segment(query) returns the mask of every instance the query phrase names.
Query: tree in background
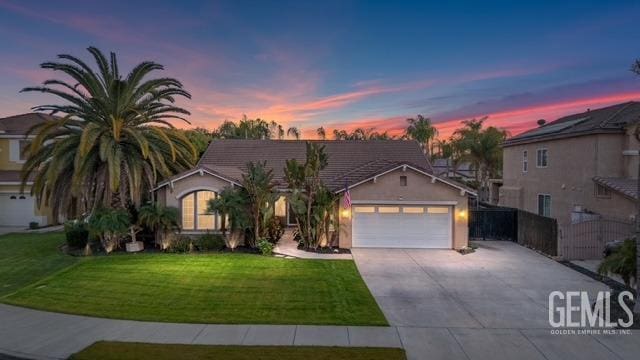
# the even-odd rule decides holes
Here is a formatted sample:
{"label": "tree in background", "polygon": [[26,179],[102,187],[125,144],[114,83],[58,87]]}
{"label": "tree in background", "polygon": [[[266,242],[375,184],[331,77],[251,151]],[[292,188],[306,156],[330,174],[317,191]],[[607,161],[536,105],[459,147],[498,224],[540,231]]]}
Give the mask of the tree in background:
{"label": "tree in background", "polygon": [[325,140],[326,138],[326,132],[324,128],[325,127],[320,127],[316,129],[316,133],[318,137],[322,140]]}
{"label": "tree in background", "polygon": [[287,130],[287,136],[291,136],[292,137],[296,140],[299,140],[301,135],[300,130],[296,127],[289,127]]}
{"label": "tree in background", "polygon": [[482,128],[486,118],[462,121],[464,127],[455,130],[450,141],[454,144],[452,150],[460,151],[460,159],[470,161],[474,166],[476,170],[476,180],[479,191],[480,201],[486,201],[487,199],[490,179],[499,176],[502,168],[502,144],[508,135],[508,131],[491,126]]}
{"label": "tree in background", "polygon": [[333,135],[335,140],[387,140],[394,139],[397,137],[390,135],[387,131],[381,132],[375,131],[375,128],[370,128],[366,129],[362,128],[357,128],[350,132],[345,130],[335,129],[333,131]]}
{"label": "tree in background", "polygon": [[213,138],[213,133],[205,128],[196,127],[198,128],[184,130],[184,134],[187,139],[192,143],[198,155],[198,159],[205,152],[209,144]]}
{"label": "tree in background", "polygon": [[285,133],[283,126],[274,121],[271,121],[270,126],[269,124],[270,136],[273,139],[283,140]]}
{"label": "tree in background", "polygon": [[437,129],[433,126],[431,120],[421,115],[417,115],[417,118],[411,118],[407,119],[408,126],[406,129],[405,136],[410,139],[416,140],[423,148],[424,153],[429,157],[430,155],[430,146],[433,140],[434,140],[438,133]]}
{"label": "tree in background", "polygon": [[35,174],[32,190],[39,203],[52,206],[54,218],[65,216],[69,218],[87,212],[92,213],[98,208],[116,207],[124,209],[128,203],[140,204],[159,178],[167,177],[193,166],[197,153],[189,140],[168,121],[173,120],[188,122],[184,117],[190,112],[173,104],[178,97],[191,97],[178,80],[164,77],[148,79],[150,73],[164,69],[162,65],[147,61],[138,64],[126,76],[122,75],[114,52],[107,58],[98,48],[87,48],[96,64],[93,68],[80,59],[70,55],[57,55],[61,62],[44,62],[40,68],[57,71],[69,77],[71,82],[56,79],[44,81],[43,86],[24,88],[22,92],[41,92],[59,97],[65,103],[61,105],[43,105],[34,107],[34,111],[47,112],[60,117],[34,126],[29,133],[36,134],[26,152],[28,158],[23,167],[22,186]]}

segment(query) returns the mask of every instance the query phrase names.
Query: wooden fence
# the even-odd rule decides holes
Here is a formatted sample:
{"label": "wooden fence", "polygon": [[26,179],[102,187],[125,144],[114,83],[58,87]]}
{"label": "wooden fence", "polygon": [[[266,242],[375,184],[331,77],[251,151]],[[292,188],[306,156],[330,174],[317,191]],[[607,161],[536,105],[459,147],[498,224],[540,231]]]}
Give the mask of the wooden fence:
{"label": "wooden fence", "polygon": [[558,227],[555,219],[542,216],[514,208],[496,207],[484,208],[470,211],[469,228],[469,235],[471,239],[480,240],[503,240],[516,242],[521,245],[538,250],[552,256],[556,256],[558,252]]}
{"label": "wooden fence", "polygon": [[552,218],[542,216],[521,210],[518,210],[517,215],[518,232],[517,241],[519,244],[542,252],[552,256],[557,256],[558,252],[558,228],[557,221]]}
{"label": "wooden fence", "polygon": [[606,243],[617,240],[624,239],[632,235],[634,228],[633,222],[627,220],[604,218],[601,218],[563,226],[560,230],[560,239],[559,248],[561,257],[566,260],[585,260],[602,259]]}

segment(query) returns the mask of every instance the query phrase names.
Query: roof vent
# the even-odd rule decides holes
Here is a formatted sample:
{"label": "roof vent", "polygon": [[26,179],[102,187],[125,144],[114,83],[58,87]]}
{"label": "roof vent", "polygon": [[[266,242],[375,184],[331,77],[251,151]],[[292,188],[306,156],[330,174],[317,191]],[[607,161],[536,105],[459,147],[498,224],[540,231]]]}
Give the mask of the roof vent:
{"label": "roof vent", "polygon": [[544,119],[539,119],[538,121],[537,119],[537,124],[538,126],[542,126],[546,124],[546,120]]}

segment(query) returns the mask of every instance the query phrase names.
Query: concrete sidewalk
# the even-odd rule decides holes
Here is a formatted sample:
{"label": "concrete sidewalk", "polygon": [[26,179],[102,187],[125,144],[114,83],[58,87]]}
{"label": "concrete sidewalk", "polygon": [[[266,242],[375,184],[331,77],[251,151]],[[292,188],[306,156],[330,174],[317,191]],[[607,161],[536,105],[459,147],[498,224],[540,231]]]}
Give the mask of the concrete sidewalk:
{"label": "concrete sidewalk", "polygon": [[588,335],[562,336],[550,334],[549,330],[541,329],[534,330],[470,328],[380,327],[278,325],[223,325],[159,323],[104,319],[54,313],[40,311],[0,304],[0,353],[26,358],[39,359],[63,359],[97,341],[104,340],[135,342],[223,345],[295,345],[400,347],[406,350],[409,359],[580,359],[637,359],[640,352],[640,332],[629,335],[595,337]]}

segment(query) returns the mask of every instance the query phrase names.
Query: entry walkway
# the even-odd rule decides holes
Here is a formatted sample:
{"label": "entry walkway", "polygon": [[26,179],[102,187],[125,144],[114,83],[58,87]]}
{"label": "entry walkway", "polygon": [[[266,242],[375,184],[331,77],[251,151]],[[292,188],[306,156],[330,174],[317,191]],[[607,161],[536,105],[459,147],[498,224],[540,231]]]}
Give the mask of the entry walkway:
{"label": "entry walkway", "polygon": [[293,240],[293,232],[288,229],[274,248],[274,253],[281,255],[286,256],[304,259],[313,259],[336,260],[352,260],[353,258],[351,254],[325,254],[309,252],[303,250],[299,250],[297,247],[298,243]]}

